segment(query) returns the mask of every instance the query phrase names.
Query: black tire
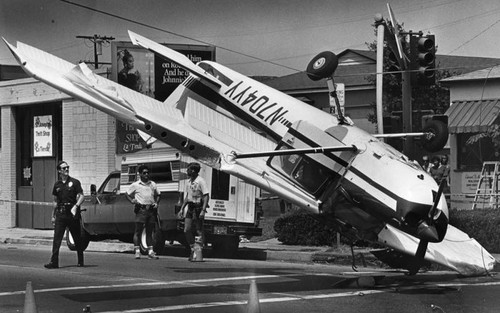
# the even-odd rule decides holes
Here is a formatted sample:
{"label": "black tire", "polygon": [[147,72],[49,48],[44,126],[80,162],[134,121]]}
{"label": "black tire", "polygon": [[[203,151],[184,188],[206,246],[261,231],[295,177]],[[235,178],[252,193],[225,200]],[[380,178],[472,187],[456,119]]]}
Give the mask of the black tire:
{"label": "black tire", "polygon": [[443,149],[448,139],[448,130],[447,126],[444,122],[437,120],[431,120],[424,126],[423,132],[432,134],[429,136],[424,134],[423,143],[423,148],[429,152],[433,153],[439,151]]}
{"label": "black tire", "polygon": [[215,237],[212,241],[212,248],[214,252],[218,255],[226,257],[231,257],[235,255],[238,249],[239,243],[239,236],[225,235],[227,236],[220,235]]}
{"label": "black tire", "polygon": [[[163,251],[165,247],[165,240],[160,226],[157,221],[154,227],[152,233],[152,243],[153,249],[157,254],[161,254]],[[146,255],[148,254],[148,248],[146,238],[146,230],[144,227],[143,230],[139,239],[139,245],[141,254]]]}
{"label": "black tire", "polygon": [[[80,238],[83,251],[85,251],[88,247],[90,241],[90,237],[89,233],[85,230],[81,220],[80,225]],[[66,229],[66,243],[68,247],[71,251],[76,251],[76,246],[73,238],[69,229]]]}
{"label": "black tire", "polygon": [[311,80],[316,81],[326,78],[331,77],[335,71],[338,65],[338,57],[332,52],[328,51],[324,51],[319,54],[312,59],[309,63],[307,67],[306,72],[308,76]]}

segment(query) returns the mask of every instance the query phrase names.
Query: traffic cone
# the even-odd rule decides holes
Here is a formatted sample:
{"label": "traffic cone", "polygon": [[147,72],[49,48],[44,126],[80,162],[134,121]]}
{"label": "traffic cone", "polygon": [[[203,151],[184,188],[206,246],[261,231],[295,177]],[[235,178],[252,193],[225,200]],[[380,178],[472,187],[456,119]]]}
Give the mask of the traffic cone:
{"label": "traffic cone", "polygon": [[193,248],[191,261],[194,262],[203,262],[202,249],[203,251],[203,244],[201,241],[201,237],[196,237],[196,239]]}
{"label": "traffic cone", "polygon": [[31,281],[28,281],[26,287],[25,295],[24,308],[24,313],[38,313],[37,306],[36,308],[36,303],[34,294]]}
{"label": "traffic cone", "polygon": [[249,292],[249,298],[247,306],[247,313],[260,313],[260,304],[258,296],[257,286],[255,280],[251,280],[251,282]]}

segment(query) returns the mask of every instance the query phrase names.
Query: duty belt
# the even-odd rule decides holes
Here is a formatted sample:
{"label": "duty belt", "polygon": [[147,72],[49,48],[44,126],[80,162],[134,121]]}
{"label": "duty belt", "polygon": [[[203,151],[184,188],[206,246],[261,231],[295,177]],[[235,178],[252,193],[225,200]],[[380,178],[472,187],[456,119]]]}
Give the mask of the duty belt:
{"label": "duty belt", "polygon": [[70,203],[57,203],[57,206],[60,207],[72,206],[76,204]]}
{"label": "duty belt", "polygon": [[137,204],[135,205],[141,209],[152,209],[153,207],[153,205],[151,204]]}
{"label": "duty belt", "polygon": [[71,211],[71,209],[74,205],[75,204],[67,203],[58,203],[56,209],[58,212],[63,213],[67,213]]}

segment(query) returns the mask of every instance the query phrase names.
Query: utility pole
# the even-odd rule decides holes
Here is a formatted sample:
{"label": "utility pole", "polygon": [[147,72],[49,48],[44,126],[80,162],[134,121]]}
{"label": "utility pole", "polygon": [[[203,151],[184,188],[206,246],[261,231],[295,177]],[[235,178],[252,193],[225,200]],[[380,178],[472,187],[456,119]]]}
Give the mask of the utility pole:
{"label": "utility pole", "polygon": [[[94,47],[94,65],[95,69],[98,69],[98,65],[101,64],[111,64],[108,62],[98,62],[98,55],[102,55],[102,43],[105,42],[109,43],[110,41],[115,39],[114,37],[102,36],[96,34],[92,36],[76,36],[76,38],[81,38],[90,40],[93,43]],[[86,63],[92,63],[89,61],[83,61]]]}

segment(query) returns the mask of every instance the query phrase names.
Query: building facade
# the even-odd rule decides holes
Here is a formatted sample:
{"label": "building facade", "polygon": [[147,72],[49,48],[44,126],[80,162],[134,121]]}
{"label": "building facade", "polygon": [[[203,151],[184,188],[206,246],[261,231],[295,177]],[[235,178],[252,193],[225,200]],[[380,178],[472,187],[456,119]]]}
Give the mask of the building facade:
{"label": "building facade", "polygon": [[[0,199],[42,202],[53,202],[52,187],[57,178],[56,163],[60,160],[65,160],[70,166],[70,175],[79,179],[82,183],[85,193],[89,192],[90,184],[103,180],[111,170],[116,169],[115,145],[115,119],[42,83],[30,78],[0,82],[1,135],[0,162],[3,179],[0,183]],[[50,217],[54,206],[17,203],[4,201],[0,203],[0,227],[52,228]]]}
{"label": "building facade", "polygon": [[474,143],[469,142],[470,138],[479,134],[487,132],[489,128],[500,123],[500,65],[446,79],[441,82],[449,86],[451,105],[447,112],[450,137],[450,183],[452,208],[463,209],[471,209],[484,162],[500,162],[500,144],[487,137],[479,140]]}

